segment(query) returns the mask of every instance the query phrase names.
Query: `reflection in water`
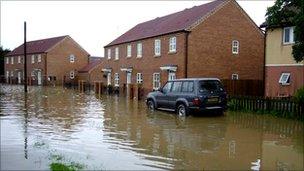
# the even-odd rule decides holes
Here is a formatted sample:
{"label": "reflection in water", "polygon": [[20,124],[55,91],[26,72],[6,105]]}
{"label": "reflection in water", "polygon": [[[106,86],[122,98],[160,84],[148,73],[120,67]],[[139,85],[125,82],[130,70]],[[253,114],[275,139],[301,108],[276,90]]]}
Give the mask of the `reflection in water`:
{"label": "reflection in water", "polygon": [[1,96],[0,105],[1,135],[1,169],[48,169],[54,155],[61,156],[67,160],[74,161],[84,164],[87,169],[174,169],[221,170],[225,169],[242,170],[303,170],[303,123],[284,119],[241,113],[234,113],[230,112],[221,117],[197,117],[179,118],[173,114],[158,111],[152,112],[147,110],[143,101],[135,101],[119,96],[92,95],[80,93],[67,89],[48,87],[31,87],[28,96],[24,96],[21,86],[1,86],[1,91],[6,94]]}

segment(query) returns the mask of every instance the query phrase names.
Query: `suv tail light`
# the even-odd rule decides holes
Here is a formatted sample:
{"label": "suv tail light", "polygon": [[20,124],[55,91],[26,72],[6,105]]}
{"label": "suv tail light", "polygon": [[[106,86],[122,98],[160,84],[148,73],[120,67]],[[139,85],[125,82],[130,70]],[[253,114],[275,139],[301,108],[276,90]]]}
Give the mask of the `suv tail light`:
{"label": "suv tail light", "polygon": [[200,106],[201,102],[202,101],[198,98],[194,98],[193,101],[193,105],[198,106]]}

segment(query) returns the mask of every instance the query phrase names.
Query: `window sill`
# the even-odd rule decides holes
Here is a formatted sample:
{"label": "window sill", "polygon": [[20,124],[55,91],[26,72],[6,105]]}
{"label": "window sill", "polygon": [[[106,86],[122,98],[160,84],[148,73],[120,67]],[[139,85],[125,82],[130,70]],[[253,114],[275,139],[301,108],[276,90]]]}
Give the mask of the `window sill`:
{"label": "window sill", "polygon": [[120,59],[114,59],[114,61],[118,61]]}
{"label": "window sill", "polygon": [[139,59],[143,57],[142,56],[138,56],[135,58]]}
{"label": "window sill", "polygon": [[295,42],[283,42],[283,46],[286,46],[295,44]]}
{"label": "window sill", "polygon": [[132,57],[130,56],[126,56],[127,59]]}
{"label": "window sill", "polygon": [[176,54],[178,52],[176,51],[169,51],[168,54]]}
{"label": "window sill", "polygon": [[161,55],[154,55],[154,57],[159,58],[157,57],[161,57]]}
{"label": "window sill", "polygon": [[240,53],[231,53],[234,55],[238,55]]}
{"label": "window sill", "polygon": [[283,86],[289,86],[291,84],[289,83],[279,83]]}

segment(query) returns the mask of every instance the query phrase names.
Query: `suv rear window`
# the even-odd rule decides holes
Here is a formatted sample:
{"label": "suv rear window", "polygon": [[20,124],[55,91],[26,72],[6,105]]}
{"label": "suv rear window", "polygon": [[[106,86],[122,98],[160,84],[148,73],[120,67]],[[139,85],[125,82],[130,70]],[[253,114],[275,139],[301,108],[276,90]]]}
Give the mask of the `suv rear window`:
{"label": "suv rear window", "polygon": [[215,80],[203,80],[205,81],[200,81],[199,84],[199,89],[200,87],[199,91],[221,91],[223,90],[223,86],[222,85],[219,81]]}

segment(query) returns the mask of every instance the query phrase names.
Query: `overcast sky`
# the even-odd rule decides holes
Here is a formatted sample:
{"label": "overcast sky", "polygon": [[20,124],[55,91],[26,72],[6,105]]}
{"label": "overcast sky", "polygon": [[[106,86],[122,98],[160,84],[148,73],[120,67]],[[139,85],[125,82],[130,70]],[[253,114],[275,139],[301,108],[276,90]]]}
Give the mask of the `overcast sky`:
{"label": "overcast sky", "polygon": [[[110,42],[139,23],[159,17],[191,7],[209,2],[210,1],[111,1],[66,1],[62,2],[56,1],[0,1],[1,9],[1,40],[0,44],[4,47],[12,50],[23,43],[23,22],[27,20],[27,41],[34,40],[65,35],[69,35],[93,56],[104,56],[104,51],[103,47]],[[275,2],[270,0],[260,1],[237,1],[255,22],[259,26],[265,19],[265,14],[267,7],[272,6]]]}

